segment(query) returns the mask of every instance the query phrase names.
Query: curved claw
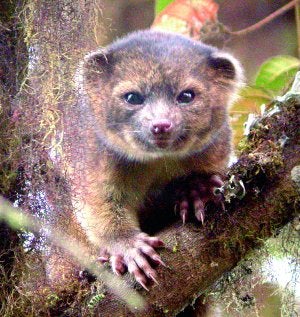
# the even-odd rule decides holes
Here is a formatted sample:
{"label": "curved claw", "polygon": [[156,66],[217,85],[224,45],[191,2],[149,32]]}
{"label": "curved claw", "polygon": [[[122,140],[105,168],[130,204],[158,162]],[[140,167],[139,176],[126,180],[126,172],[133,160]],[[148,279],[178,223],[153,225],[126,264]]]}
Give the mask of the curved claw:
{"label": "curved claw", "polygon": [[181,217],[183,225],[185,225],[187,216],[187,211],[181,213]]}
{"label": "curved claw", "polygon": [[195,175],[197,176],[192,176],[190,181],[179,186],[176,191],[176,203],[174,209],[175,212],[179,211],[183,224],[187,221],[190,212],[193,211],[195,216],[198,221],[204,224],[205,214],[205,206],[209,201],[224,208],[224,204],[222,204],[223,195],[216,195],[214,192],[217,187],[221,187],[223,184],[221,177],[217,175],[206,176],[200,175]]}
{"label": "curved claw", "polygon": [[195,217],[196,217],[198,221],[201,221],[202,225],[204,224],[204,220],[205,216],[204,208],[205,206],[203,201],[199,198],[196,198],[194,202]]}
{"label": "curved claw", "polygon": [[97,261],[101,262],[102,264],[108,262],[109,260],[109,258],[105,256],[99,256],[97,259]]}
{"label": "curved claw", "polygon": [[180,203],[179,207],[180,213],[181,218],[183,222],[183,226],[185,224],[188,216],[188,212],[189,204],[187,199],[183,199]]}
{"label": "curved claw", "polygon": [[198,221],[200,221],[202,224],[203,226],[204,224],[205,215],[204,210],[197,210],[196,212],[195,210],[195,215]]}
{"label": "curved claw", "polygon": [[145,282],[139,281],[137,281],[145,290],[149,292],[149,290],[144,283]]}
{"label": "curved claw", "polygon": [[177,215],[178,209],[179,208],[178,205],[180,203],[176,202],[174,206],[174,214]]}
{"label": "curved claw", "polygon": [[147,275],[149,276],[148,277],[152,280],[158,285],[159,285],[159,283],[151,273]]}
{"label": "curved claw", "polygon": [[163,262],[159,256],[151,258],[156,262],[160,264],[165,267],[167,267],[167,265]]}

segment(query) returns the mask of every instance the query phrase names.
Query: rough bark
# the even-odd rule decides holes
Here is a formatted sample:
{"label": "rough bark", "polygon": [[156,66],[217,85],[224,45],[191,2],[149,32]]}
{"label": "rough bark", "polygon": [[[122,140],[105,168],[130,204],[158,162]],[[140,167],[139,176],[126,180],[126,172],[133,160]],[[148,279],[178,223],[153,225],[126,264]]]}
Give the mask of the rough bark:
{"label": "rough bark", "polygon": [[[166,243],[166,248],[161,252],[163,260],[167,263],[168,268],[159,268],[159,285],[154,285],[149,292],[141,291],[149,305],[142,311],[131,311],[127,308],[111,294],[107,294],[104,300],[100,302],[97,310],[98,316],[173,316],[194,300],[225,273],[231,270],[248,252],[261,245],[265,239],[274,235],[299,212],[299,190],[291,177],[291,170],[300,164],[299,121],[300,116],[299,102],[294,101],[282,105],[281,111],[271,116],[265,116],[252,131],[249,136],[239,160],[229,171],[228,178],[235,174],[235,180],[242,180],[246,190],[245,196],[241,199],[233,198],[230,203],[226,203],[226,211],[211,216],[203,227],[191,224],[183,226],[179,223],[174,224],[162,231],[159,235]],[[229,197],[232,193],[225,191],[225,196]],[[232,196],[239,196],[238,192]]]}

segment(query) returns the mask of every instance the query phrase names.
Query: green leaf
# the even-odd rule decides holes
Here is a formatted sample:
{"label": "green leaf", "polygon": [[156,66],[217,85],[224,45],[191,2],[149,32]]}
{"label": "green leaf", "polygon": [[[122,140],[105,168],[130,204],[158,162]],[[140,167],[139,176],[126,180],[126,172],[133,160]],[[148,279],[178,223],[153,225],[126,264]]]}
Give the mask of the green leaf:
{"label": "green leaf", "polygon": [[251,86],[247,86],[240,91],[239,94],[241,98],[245,98],[252,101],[259,105],[260,105],[263,103],[267,103],[274,99],[275,95],[270,92],[262,87]]}
{"label": "green leaf", "polygon": [[255,80],[255,86],[260,87],[278,92],[283,89],[287,87],[290,82],[291,82],[300,66],[300,60],[292,56],[284,55],[280,55],[282,56],[277,56],[269,59],[263,63],[259,70]]}
{"label": "green leaf", "polygon": [[174,1],[172,0],[156,0],[155,5],[155,14],[157,15],[168,5],[172,2]]}
{"label": "green leaf", "polygon": [[274,98],[273,94],[269,91],[263,88],[259,87],[252,86],[248,86],[244,88],[239,92],[240,98],[234,103],[230,110],[231,121],[231,125],[234,131],[234,144],[237,145],[243,136],[244,130],[244,124],[247,120],[249,113],[260,113],[260,106],[263,104],[267,104],[271,102]]}

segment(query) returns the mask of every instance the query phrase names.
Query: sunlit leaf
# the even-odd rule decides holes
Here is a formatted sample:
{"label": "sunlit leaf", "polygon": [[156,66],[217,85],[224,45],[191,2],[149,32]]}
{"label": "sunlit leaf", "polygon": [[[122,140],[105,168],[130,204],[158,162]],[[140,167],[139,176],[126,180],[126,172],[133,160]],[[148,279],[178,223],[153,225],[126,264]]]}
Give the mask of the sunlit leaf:
{"label": "sunlit leaf", "polygon": [[234,143],[236,146],[243,136],[244,130],[244,124],[247,120],[249,113],[259,113],[261,105],[270,103],[274,97],[272,93],[265,89],[260,87],[248,86],[244,88],[239,93],[240,97],[234,104],[230,109],[231,125],[233,129],[234,133]]}
{"label": "sunlit leaf", "polygon": [[279,91],[287,87],[288,85],[293,79],[296,73],[300,66],[300,60],[292,56],[283,55],[281,56],[277,56],[269,59],[265,62],[261,66],[256,77],[255,84],[256,86],[261,87],[275,91]]}
{"label": "sunlit leaf", "polygon": [[262,88],[263,87],[249,86],[244,87],[246,88],[241,89],[240,93],[239,91],[239,96],[242,98],[252,99],[258,102],[259,103],[267,102],[271,101],[274,97],[275,95],[266,89]]}
{"label": "sunlit leaf", "polygon": [[[152,26],[154,28],[164,30],[171,31],[190,36],[196,38],[200,38],[200,32],[204,26],[210,23],[216,23],[217,19],[218,5],[215,1],[211,0],[174,0],[158,14]],[[167,1],[157,1],[157,10],[161,9]]]}

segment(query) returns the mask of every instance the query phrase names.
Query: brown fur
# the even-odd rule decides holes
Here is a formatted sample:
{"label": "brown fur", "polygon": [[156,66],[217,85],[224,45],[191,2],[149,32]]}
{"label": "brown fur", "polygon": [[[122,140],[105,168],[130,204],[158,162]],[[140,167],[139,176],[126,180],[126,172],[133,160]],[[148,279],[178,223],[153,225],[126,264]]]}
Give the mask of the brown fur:
{"label": "brown fur", "polygon": [[[127,267],[126,249],[134,248],[132,242],[140,231],[138,212],[147,196],[151,191],[164,189],[174,179],[194,173],[207,175],[224,174],[231,149],[231,132],[228,121],[227,108],[235,93],[241,77],[238,63],[232,58],[215,49],[177,35],[152,31],[142,31],[131,35],[114,43],[105,49],[88,55],[81,66],[78,76],[79,86],[79,104],[66,124],[67,142],[69,146],[66,151],[70,158],[68,177],[71,184],[74,197],[76,213],[90,243],[100,249],[104,249],[110,256],[122,253],[123,262]],[[159,148],[147,143],[151,136],[148,125],[156,117],[170,119],[175,127],[169,146],[165,149]],[[146,96],[147,102],[141,106],[133,106],[125,102],[121,97],[132,91],[140,92]],[[191,88],[197,93],[191,105],[179,105],[174,101],[179,92]],[[143,278],[134,273],[138,280],[143,284]],[[187,132],[187,136],[184,140],[182,134]],[[141,140],[136,139],[137,133]]]}

